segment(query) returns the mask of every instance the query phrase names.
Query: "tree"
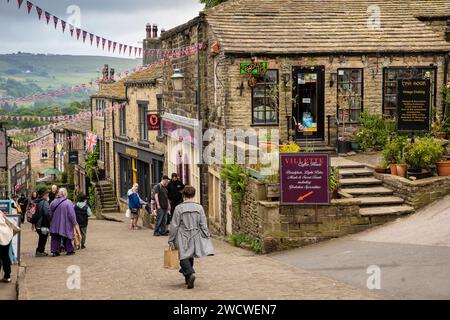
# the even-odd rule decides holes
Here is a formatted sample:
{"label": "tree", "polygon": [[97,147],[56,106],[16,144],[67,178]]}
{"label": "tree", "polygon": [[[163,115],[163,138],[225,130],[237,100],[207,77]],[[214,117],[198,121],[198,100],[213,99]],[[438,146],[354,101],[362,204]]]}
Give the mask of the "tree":
{"label": "tree", "polygon": [[200,4],[201,3],[205,4],[205,8],[208,9],[220,4],[228,0],[200,0]]}

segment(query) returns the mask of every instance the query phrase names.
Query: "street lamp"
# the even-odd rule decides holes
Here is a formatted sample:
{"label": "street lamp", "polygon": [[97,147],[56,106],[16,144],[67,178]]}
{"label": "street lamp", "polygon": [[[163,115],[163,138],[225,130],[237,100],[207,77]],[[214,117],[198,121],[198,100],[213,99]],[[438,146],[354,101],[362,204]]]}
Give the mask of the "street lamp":
{"label": "street lamp", "polygon": [[184,75],[181,71],[181,69],[175,69],[174,72],[173,76],[171,78],[173,82],[175,92],[176,91],[182,91],[183,89]]}

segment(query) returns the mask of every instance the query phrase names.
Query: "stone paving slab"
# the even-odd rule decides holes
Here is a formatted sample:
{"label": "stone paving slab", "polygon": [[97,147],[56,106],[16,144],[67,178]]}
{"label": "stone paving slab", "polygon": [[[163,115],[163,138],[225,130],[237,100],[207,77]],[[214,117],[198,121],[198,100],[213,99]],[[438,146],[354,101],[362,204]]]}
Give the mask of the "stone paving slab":
{"label": "stone paving slab", "polygon": [[[223,299],[237,300],[248,299],[252,300],[303,299],[374,299],[379,298],[366,290],[357,289],[329,278],[294,267],[266,256],[259,256],[245,250],[233,247],[222,241],[214,240],[216,256],[196,260],[197,281],[195,290],[186,290],[183,279],[177,270],[168,270],[163,268],[163,253],[167,245],[167,237],[153,237],[148,229],[133,231],[127,230],[127,224],[104,221],[91,221],[88,231],[87,249],[80,251],[74,256],[63,256],[56,258],[35,258],[32,254],[36,246],[37,235],[24,227],[22,255],[27,267],[24,283],[19,290],[23,299],[87,299],[113,300],[120,299],[169,299],[193,300],[204,299],[210,300]],[[69,290],[66,285],[69,275],[66,270],[71,266],[79,266],[81,271],[81,290]]]}

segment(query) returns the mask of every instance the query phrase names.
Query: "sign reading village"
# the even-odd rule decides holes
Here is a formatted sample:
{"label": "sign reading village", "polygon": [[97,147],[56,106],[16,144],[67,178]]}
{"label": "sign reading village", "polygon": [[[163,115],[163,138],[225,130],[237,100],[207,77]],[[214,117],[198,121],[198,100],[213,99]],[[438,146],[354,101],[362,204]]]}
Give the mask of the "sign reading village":
{"label": "sign reading village", "polygon": [[430,131],[430,105],[431,91],[430,80],[420,79],[415,80],[398,80],[398,131]]}
{"label": "sign reading village", "polygon": [[305,205],[330,205],[329,188],[329,162],[330,164],[329,154],[319,153],[297,153],[295,154],[280,154],[280,160],[281,204],[290,205],[304,204]]}

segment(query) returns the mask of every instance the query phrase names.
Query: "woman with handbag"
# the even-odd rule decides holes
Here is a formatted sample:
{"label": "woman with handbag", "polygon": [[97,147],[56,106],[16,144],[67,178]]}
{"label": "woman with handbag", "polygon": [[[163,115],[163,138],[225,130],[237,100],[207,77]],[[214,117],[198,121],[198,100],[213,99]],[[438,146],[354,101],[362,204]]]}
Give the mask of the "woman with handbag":
{"label": "woman with handbag", "polygon": [[135,230],[139,229],[138,224],[137,226],[139,216],[139,212],[142,206],[147,204],[146,202],[141,199],[138,193],[139,184],[134,184],[132,188],[128,191],[128,204],[130,212],[130,230]]}
{"label": "woman with handbag", "polygon": [[214,248],[208,231],[206,215],[202,206],[192,201],[195,196],[197,190],[192,186],[186,186],[182,192],[184,202],[180,204],[175,208],[171,223],[171,229],[168,242],[171,249],[178,249],[181,269],[180,271],[184,276],[187,289],[193,289],[195,280],[193,265],[194,265],[194,258],[199,258],[205,256],[210,256],[214,255]]}
{"label": "woman with handbag", "polygon": [[4,283],[11,283],[11,260],[10,255],[11,243],[14,236],[14,232],[19,232],[20,229],[14,226],[12,222],[8,220],[8,219],[2,211],[0,211],[0,254],[1,266],[4,273],[4,277],[0,281]]}

